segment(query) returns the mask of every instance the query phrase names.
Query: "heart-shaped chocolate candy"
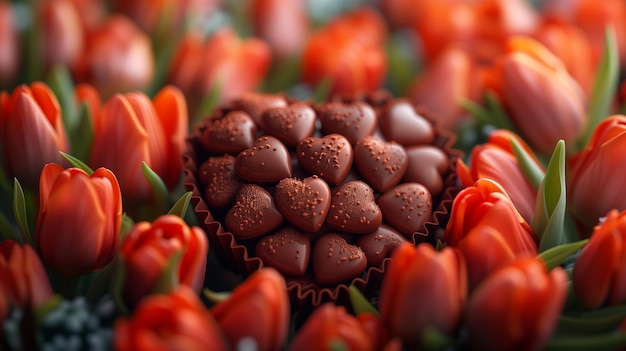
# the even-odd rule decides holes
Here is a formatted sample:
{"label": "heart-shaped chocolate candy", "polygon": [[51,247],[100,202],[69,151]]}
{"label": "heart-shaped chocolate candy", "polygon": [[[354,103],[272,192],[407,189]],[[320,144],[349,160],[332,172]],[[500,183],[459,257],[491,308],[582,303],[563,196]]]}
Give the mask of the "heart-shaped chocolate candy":
{"label": "heart-shaped chocolate candy", "polygon": [[362,250],[357,246],[348,244],[342,236],[333,233],[329,233],[318,238],[314,245],[312,256],[313,271],[315,279],[319,284],[325,285],[336,284],[348,281],[360,275],[367,268],[367,260]]}
{"label": "heart-shaped chocolate candy", "polygon": [[319,113],[319,117],[322,127],[326,134],[330,134],[335,133],[343,135],[354,145],[356,142],[364,137],[373,133],[377,126],[377,117],[373,109],[368,105],[362,102],[346,103],[334,102],[327,104],[320,108]]}
{"label": "heart-shaped chocolate candy", "polygon": [[280,180],[291,176],[292,169],[291,160],[289,152],[285,146],[281,141],[274,137],[266,135],[256,139],[253,146],[241,152],[237,156],[235,166],[236,174],[240,177],[247,180],[255,182],[277,182]]}
{"label": "heart-shaped chocolate candy", "polygon": [[246,113],[242,111],[232,111],[222,118],[207,121],[206,127],[203,131],[200,141],[205,150],[209,150],[215,154],[223,154],[225,153],[235,155],[243,150],[252,146],[256,137],[257,129],[255,124],[251,117]]}
{"label": "heart-shaped chocolate candy", "polygon": [[300,180],[293,178],[286,178],[281,180],[277,185],[274,192],[274,198],[278,209],[287,220],[295,226],[307,232],[317,232],[322,226],[327,216],[330,205],[330,189],[324,180],[316,176],[313,176]]}
{"label": "heart-shaped chocolate candy", "polygon": [[424,223],[430,219],[432,214],[432,202],[431,195],[427,188],[421,184],[417,183],[403,183],[392,188],[381,195],[377,201],[383,213],[384,220],[394,228],[405,236],[410,238],[413,233],[424,231]]}
{"label": "heart-shaped chocolate candy", "polygon": [[304,275],[306,273],[309,261],[310,251],[310,242],[307,237],[295,229],[286,227],[282,229],[275,234],[263,237],[256,245],[255,254],[263,261],[264,265],[276,268],[280,272],[288,276],[297,277]]}
{"label": "heart-shaped chocolate candy", "polygon": [[404,182],[416,182],[424,185],[430,192],[433,196],[437,196],[442,190],[444,186],[443,176],[449,167],[449,159],[445,152],[436,147],[428,145],[418,146],[407,147],[406,151],[409,161],[409,165],[404,177]]}
{"label": "heart-shaped chocolate candy", "polygon": [[235,204],[228,212],[225,219],[225,227],[229,231],[239,240],[244,240],[254,238],[267,233],[277,228],[283,221],[283,217],[275,206],[273,199],[270,193],[259,185],[251,184],[243,184],[237,194]]}
{"label": "heart-shaped chocolate candy", "polygon": [[381,130],[386,139],[397,142],[402,145],[431,144],[435,138],[435,132],[430,122],[416,112],[412,104],[407,100],[399,100],[389,104],[381,111],[379,125]]}
{"label": "heart-shaped chocolate candy", "polygon": [[283,96],[253,92],[246,92],[239,97],[234,99],[232,103],[235,107],[243,110],[249,114],[257,126],[262,126],[262,116],[265,111],[270,108],[281,107],[286,107],[288,104],[286,100]]}
{"label": "heart-shaped chocolate candy", "polygon": [[397,231],[388,225],[382,224],[375,232],[359,236],[357,240],[356,245],[360,247],[366,255],[368,266],[379,266],[385,258],[390,257],[393,251],[398,246],[402,243],[408,240]]}
{"label": "heart-shaped chocolate candy", "polygon": [[225,155],[220,157],[209,157],[201,166],[198,172],[198,177],[201,184],[205,185],[205,189],[204,193],[207,204],[212,208],[224,208],[232,204],[238,191],[242,184],[239,179],[235,174],[235,157],[230,155]]}
{"label": "heart-shaped chocolate candy", "polygon": [[302,103],[298,103],[283,107],[273,108],[266,110],[262,116],[262,120],[263,128],[267,134],[274,136],[281,140],[285,144],[291,146],[297,146],[301,140],[312,135],[315,129],[316,115],[314,110],[308,105]]}
{"label": "heart-shaped chocolate candy", "polygon": [[365,179],[378,191],[382,192],[397,184],[401,180],[405,173],[408,165],[408,159],[404,149],[401,145],[395,142],[385,142],[373,136],[367,136],[357,142],[354,149],[354,161],[358,169]]}
{"label": "heart-shaped chocolate candy", "polygon": [[373,190],[364,182],[358,180],[347,182],[342,185],[334,192],[326,221],[326,224],[331,228],[349,233],[362,234],[373,232],[378,228],[382,221],[382,214],[375,200]]}
{"label": "heart-shaped chocolate candy", "polygon": [[332,185],[336,185],[342,182],[350,171],[353,161],[353,150],[349,141],[343,136],[339,134],[330,134],[321,138],[313,137],[309,137],[304,139],[298,144],[296,152],[301,167],[310,173],[318,176],[325,180]]}

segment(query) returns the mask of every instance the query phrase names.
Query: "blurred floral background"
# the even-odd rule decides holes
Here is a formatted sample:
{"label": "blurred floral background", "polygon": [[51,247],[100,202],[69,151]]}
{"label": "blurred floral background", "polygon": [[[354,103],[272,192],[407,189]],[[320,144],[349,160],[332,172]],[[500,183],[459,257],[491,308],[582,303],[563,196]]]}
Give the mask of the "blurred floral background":
{"label": "blurred floral background", "polygon": [[[621,83],[626,66],[626,3],[622,0],[343,0],[22,0],[0,2],[0,350],[403,350],[426,349],[525,350],[624,349],[626,345],[626,163],[626,84]],[[350,304],[325,303],[310,313],[299,312],[286,294],[284,278],[272,268],[265,267],[247,277],[227,269],[212,252],[207,237],[192,209],[191,192],[183,184],[183,158],[190,133],[216,110],[246,93],[283,94],[302,100],[320,102],[347,96],[362,96],[383,90],[428,111],[437,127],[453,133],[460,157],[453,165],[459,188],[436,244],[400,245],[394,250],[379,290],[373,298],[350,286]]]}

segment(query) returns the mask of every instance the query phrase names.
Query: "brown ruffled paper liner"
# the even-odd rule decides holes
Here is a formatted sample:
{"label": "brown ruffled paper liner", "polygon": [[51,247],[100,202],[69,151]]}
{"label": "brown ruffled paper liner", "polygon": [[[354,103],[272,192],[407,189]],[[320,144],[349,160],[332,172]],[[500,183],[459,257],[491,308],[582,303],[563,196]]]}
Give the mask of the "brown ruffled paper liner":
{"label": "brown ruffled paper liner", "polygon": [[[226,230],[223,225],[215,219],[203,197],[203,192],[197,177],[199,166],[207,157],[201,147],[199,139],[206,124],[202,122],[187,139],[187,149],[184,155],[184,185],[187,190],[192,192],[191,204],[197,218],[207,233],[212,250],[226,267],[245,277],[264,266],[261,259],[250,254],[249,247],[237,241],[234,235]],[[334,286],[319,286],[309,272],[300,278],[285,277],[287,290],[290,297],[293,311],[298,311],[300,315],[307,315],[318,306],[326,302],[333,302],[340,305],[350,306],[349,286],[354,285],[368,298],[376,298],[385,270],[391,258],[385,258],[379,266],[367,268],[365,272],[348,283],[338,284]],[[434,245],[441,236],[449,219],[452,202],[459,190],[455,168],[455,164],[462,154],[451,148],[456,139],[455,134],[437,127],[430,113],[418,106],[415,110],[430,121],[435,128],[436,138],[432,145],[440,148],[449,156],[449,164],[443,189],[440,194],[432,199],[434,206],[431,218],[424,225],[424,232],[414,232],[410,241],[414,245],[424,242]],[[389,100],[388,96],[379,94],[376,101],[369,101],[360,98],[356,100],[368,101],[374,107],[381,106]],[[215,115],[222,116],[228,110],[217,110]],[[341,99],[348,102],[352,99]]]}

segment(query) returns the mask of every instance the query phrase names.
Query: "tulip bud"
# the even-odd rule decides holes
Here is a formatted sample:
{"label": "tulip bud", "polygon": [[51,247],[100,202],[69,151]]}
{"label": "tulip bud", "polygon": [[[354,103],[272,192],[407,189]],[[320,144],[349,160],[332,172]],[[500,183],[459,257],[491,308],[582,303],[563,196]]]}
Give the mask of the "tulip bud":
{"label": "tulip bud", "polygon": [[331,87],[330,94],[344,94],[349,95],[373,91],[379,88],[384,80],[387,64],[383,46],[386,30],[382,19],[379,14],[371,9],[364,7],[338,17],[316,32],[312,34],[305,46],[302,56],[302,66],[301,70],[303,81],[315,87],[325,79],[330,79]]}
{"label": "tulip bud", "polygon": [[529,350],[541,350],[554,330],[565,301],[567,293],[567,274],[560,266],[548,272],[543,262],[535,258],[527,258],[518,260],[499,269],[488,276],[474,291],[470,298],[468,305],[466,323],[470,348],[477,350],[506,350],[510,349]]}
{"label": "tulip bud", "polygon": [[575,262],[572,279],[574,291],[580,302],[588,309],[595,309],[607,305],[618,305],[626,303],[626,267],[625,263],[626,251],[626,211],[611,210],[603,220],[596,226],[588,243],[582,250]]}
{"label": "tulip bud", "polygon": [[460,106],[460,102],[466,99],[475,101],[478,95],[475,86],[475,65],[469,53],[458,47],[450,47],[443,52],[428,65],[414,83],[409,92],[409,96],[416,104],[424,106],[437,117],[437,121],[442,127],[454,130],[460,123],[463,116],[467,114],[464,109]]}
{"label": "tulip bud", "polygon": [[531,227],[518,212],[505,191],[499,184],[492,180],[486,178],[478,179],[475,184],[460,191],[453,201],[450,219],[448,223],[442,240],[452,246],[457,246],[462,239],[474,228],[482,226],[490,226],[503,235],[505,240],[514,253],[529,253],[537,255],[537,238]]}
{"label": "tulip bud", "polygon": [[466,268],[465,263],[456,249],[452,248],[445,248],[437,253],[430,244],[423,243],[415,247],[407,243],[398,247],[393,253],[382,283],[379,308],[382,321],[387,325],[391,335],[399,338],[410,347],[419,347],[422,341],[422,334],[429,328],[433,328],[447,335],[455,334],[460,324],[461,315],[464,308],[467,291]]}
{"label": "tulip bud", "polygon": [[151,222],[142,222],[136,223],[121,244],[120,253],[125,269],[125,282],[123,295],[127,303],[132,306],[136,305],[142,297],[150,294],[153,290],[158,279],[174,255],[180,255],[176,271],[179,283],[189,286],[198,293],[202,288],[204,281],[209,243],[204,231],[198,227],[189,227],[182,218],[175,215],[164,215]]}
{"label": "tulip bud", "polygon": [[89,273],[102,268],[110,262],[117,251],[122,215],[122,200],[119,186],[114,174],[106,168],[99,168],[90,176],[78,168],[64,169],[56,164],[47,164],[41,173],[40,186],[40,205],[37,223],[36,246],[46,264],[64,276],[73,277]]}
{"label": "tulip bud", "polygon": [[290,314],[290,305],[283,276],[272,268],[263,268],[254,273],[234,289],[228,299],[219,303],[211,308],[211,312],[224,332],[233,349],[237,349],[240,342],[245,342],[246,338],[256,341],[256,350],[261,351],[279,350],[283,346],[289,328]]}
{"label": "tulip bud", "polygon": [[62,161],[59,151],[69,152],[68,142],[62,122],[61,111],[58,100],[54,94],[45,84],[37,82],[29,86],[23,85],[16,88],[10,96],[5,92],[0,92],[0,141],[8,176],[17,177],[20,182],[30,187],[35,187],[43,167],[48,163],[58,163]]}
{"label": "tulip bud", "polygon": [[593,228],[601,217],[613,209],[620,211],[626,210],[626,197],[622,196],[626,185],[626,180],[623,175],[626,171],[626,155],[624,151],[626,147],[626,115],[615,115],[606,119],[596,127],[592,136],[585,148],[577,155],[573,157],[572,171],[569,175],[567,193],[568,204],[571,214],[586,228]]}
{"label": "tulip bud", "polygon": [[494,69],[494,74],[496,83],[494,89],[501,94],[500,98],[512,121],[523,138],[535,149],[540,153],[546,154],[552,151],[559,140],[564,139],[567,145],[573,145],[584,130],[587,123],[585,107],[586,99],[581,88],[567,71],[562,61],[551,53],[540,43],[532,39],[524,37],[516,37],[509,40],[509,52],[500,58]]}
{"label": "tulip bud", "polygon": [[299,53],[305,41],[311,26],[306,11],[306,5],[304,0],[279,1],[280,0],[256,0],[251,3],[250,8],[254,31],[258,37],[263,38],[270,46],[278,58],[286,58],[291,57]]}
{"label": "tulip bud", "polygon": [[125,201],[137,203],[151,198],[151,188],[142,171],[142,163],[144,162],[159,175],[170,189],[177,185],[180,178],[182,167],[182,153],[184,149],[184,140],[188,127],[187,106],[183,95],[176,87],[167,86],[160,91],[151,102],[144,93],[139,92],[116,95],[109,99],[99,113],[94,114],[94,139],[90,159],[90,164],[111,169],[118,177]]}
{"label": "tulip bud", "polygon": [[36,252],[30,245],[23,245],[11,240],[0,242],[0,325],[5,320],[10,307],[14,307],[22,309],[33,310],[48,300],[52,295],[52,290],[45,270]]}
{"label": "tulip bud", "polygon": [[19,44],[19,37],[14,17],[13,8],[10,2],[6,1],[2,1],[0,4],[0,88],[12,82],[19,70],[19,59],[20,55]]}
{"label": "tulip bud", "polygon": [[43,36],[43,56],[47,69],[51,68],[56,65],[65,66],[71,68],[76,64],[83,50],[84,40],[83,28],[76,8],[70,0],[56,0],[54,1],[44,1],[40,3],[39,14],[43,28],[41,32]]}
{"label": "tulip bud", "polygon": [[97,29],[87,35],[85,49],[75,69],[75,77],[78,82],[86,82],[94,85],[104,97],[109,97],[115,93],[146,89],[152,80],[154,72],[154,60],[151,43],[147,35],[142,32],[126,17],[119,15],[113,15]]}
{"label": "tulip bud", "polygon": [[[537,191],[523,173],[518,163],[511,144],[513,139],[526,150],[527,154],[532,155],[532,152],[523,140],[513,133],[506,130],[495,130],[489,135],[487,143],[481,145],[477,145],[472,148],[469,167],[460,159],[457,164],[457,171],[462,187],[469,187],[482,178],[490,178],[502,186],[519,212],[528,223],[532,222],[537,195]],[[537,167],[541,169],[544,168],[538,160],[534,160]]]}
{"label": "tulip bud", "polygon": [[[332,303],[325,303],[315,309],[313,313],[308,317],[304,324],[297,332],[294,338],[289,345],[288,351],[309,350],[329,350],[338,349],[358,351],[375,351],[375,347],[367,331],[357,318],[347,313],[345,307],[336,305]],[[334,348],[333,345],[341,345]]]}
{"label": "tulip bud", "polygon": [[183,285],[168,294],[158,294],[147,296],[137,307],[130,318],[120,317],[115,321],[113,337],[113,343],[115,350],[124,351],[180,350],[198,351],[205,350],[229,350],[217,323],[195,292],[188,287]]}

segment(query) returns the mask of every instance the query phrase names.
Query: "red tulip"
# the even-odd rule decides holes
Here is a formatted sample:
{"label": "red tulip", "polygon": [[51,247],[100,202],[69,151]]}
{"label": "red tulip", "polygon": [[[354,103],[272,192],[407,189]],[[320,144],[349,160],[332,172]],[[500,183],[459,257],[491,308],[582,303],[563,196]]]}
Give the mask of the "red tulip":
{"label": "red tulip", "polygon": [[586,99],[581,88],[568,72],[563,62],[538,42],[528,37],[515,37],[508,42],[508,53],[502,56],[494,67],[491,88],[500,94],[501,101],[508,113],[511,120],[523,138],[528,141],[529,145],[542,154],[546,154],[552,151],[559,140],[564,139],[567,145],[573,144],[583,132],[587,123],[585,107]]}
{"label": "red tulip", "polygon": [[309,40],[306,44],[302,56],[302,79],[310,85],[316,86],[326,79],[331,79],[331,94],[355,94],[377,90],[381,85],[385,77],[387,63],[383,47],[386,31],[383,20],[378,13],[371,9],[363,7],[338,17],[310,36]]}
{"label": "red tulip", "polygon": [[21,183],[32,187],[36,186],[40,174],[45,164],[54,162],[60,163],[62,159],[59,151],[69,152],[69,147],[62,120],[59,103],[55,95],[45,84],[37,82],[29,86],[23,85],[16,88],[10,96],[5,92],[0,92],[0,140],[7,172],[9,176],[18,178]]}
{"label": "red tulip", "polygon": [[0,4],[0,88],[12,82],[19,70],[19,61],[20,53],[19,44],[20,44],[18,31],[16,27],[17,24],[14,18],[12,3],[7,1],[2,1]]}
{"label": "red tulip", "polygon": [[229,350],[217,323],[194,291],[185,285],[168,294],[157,294],[146,297],[137,307],[130,318],[120,317],[115,321],[113,337],[114,348],[119,351],[150,351],[183,350],[193,351],[212,350]]}
{"label": "red tulip", "polygon": [[115,15],[108,18],[108,20],[95,30],[87,35],[85,49],[74,71],[76,80],[94,85],[105,98],[117,93],[146,89],[152,80],[154,73],[154,58],[150,41],[147,35],[142,32],[127,18],[121,15]]}
{"label": "red tulip", "polygon": [[[537,191],[527,179],[522,172],[512,149],[511,140],[516,140],[526,151],[531,156],[532,152],[523,140],[513,133],[506,130],[495,130],[489,136],[487,143],[472,147],[469,168],[461,159],[457,164],[457,171],[462,187],[472,186],[476,181],[482,178],[488,178],[497,182],[506,192],[517,209],[527,222],[533,221]],[[534,160],[537,167],[543,168],[539,160]]]}
{"label": "red tulip", "polygon": [[343,345],[342,349],[356,351],[371,351],[375,350],[375,346],[370,338],[368,332],[356,317],[347,313],[345,307],[336,305],[332,303],[325,303],[315,309],[313,313],[308,317],[304,324],[297,332],[294,338],[290,343],[288,349],[289,351],[308,350],[333,350],[333,344]]}
{"label": "red tulip", "polygon": [[483,178],[478,180],[475,184],[460,191],[453,201],[451,215],[444,234],[443,241],[452,246],[457,246],[462,239],[474,228],[481,226],[490,226],[504,235],[504,239],[514,253],[537,253],[537,238],[533,230],[516,209],[503,188],[493,180]]}
{"label": "red tulip", "polygon": [[94,139],[90,159],[90,164],[111,169],[118,177],[125,201],[138,202],[149,199],[151,195],[151,188],[142,171],[142,161],[159,175],[170,189],[177,185],[181,175],[182,165],[182,153],[184,149],[184,139],[188,130],[188,119],[186,102],[181,92],[176,87],[166,86],[151,100],[143,93],[138,92],[123,94],[117,94],[108,100],[100,112],[94,114]]}
{"label": "red tulip", "polygon": [[125,266],[125,282],[123,295],[126,301],[132,306],[136,305],[142,297],[150,294],[153,290],[158,278],[174,254],[181,254],[177,269],[179,284],[190,286],[197,292],[201,291],[204,281],[209,243],[205,233],[200,227],[189,227],[182,218],[175,215],[164,215],[151,222],[142,222],[136,223],[121,244],[120,254]]}
{"label": "red tulip", "polygon": [[205,41],[200,33],[193,31],[188,32],[182,39],[174,51],[169,69],[168,80],[182,89],[195,106],[219,83],[220,101],[225,102],[229,101],[243,93],[255,90],[260,84],[269,70],[271,62],[271,50],[267,43],[257,38],[241,39],[231,27],[225,27],[214,33]]}
{"label": "red tulip", "polygon": [[122,200],[119,186],[114,174],[106,168],[99,168],[90,176],[78,168],[64,169],[56,164],[47,164],[41,173],[40,186],[40,205],[37,226],[36,245],[44,262],[62,275],[72,277],[89,273],[102,268],[108,264],[117,252],[118,242],[122,217]]}
{"label": "red tulip", "polygon": [[306,3],[302,0],[281,1],[277,0],[256,0],[251,2],[250,9],[254,31],[257,36],[266,40],[278,58],[284,58],[292,57],[299,53],[309,33],[311,26],[306,10]]}
{"label": "red tulip", "polygon": [[600,218],[613,209],[620,211],[626,210],[626,199],[623,195],[623,190],[626,183],[624,176],[626,169],[626,156],[624,152],[626,145],[626,115],[614,115],[606,119],[596,127],[590,140],[580,154],[573,157],[572,170],[569,175],[567,189],[569,210],[576,219],[586,228],[591,228],[597,224]]}
{"label": "red tulip", "polygon": [[541,350],[555,328],[567,294],[567,275],[563,269],[558,267],[548,272],[543,262],[534,258],[518,260],[501,268],[488,276],[474,291],[469,300],[466,323],[470,348],[478,350]]}
{"label": "red tulip", "polygon": [[38,15],[42,26],[41,31],[43,42],[43,57],[47,68],[51,68],[57,65],[64,66],[71,68],[76,64],[83,50],[84,40],[84,32],[78,11],[73,2],[69,0],[57,0],[53,1],[41,1]]}
{"label": "red tulip", "polygon": [[575,262],[572,279],[574,291],[579,300],[587,309],[595,309],[607,305],[617,305],[626,303],[626,211],[611,210],[604,219],[596,226],[588,243],[582,250]]}
{"label": "red tulip", "polygon": [[415,247],[407,243],[398,247],[393,253],[382,283],[379,308],[382,321],[386,324],[391,335],[400,338],[407,346],[414,347],[421,345],[423,332],[428,328],[434,328],[447,335],[453,335],[459,326],[467,292],[466,268],[465,263],[456,249],[452,248],[445,248],[441,252],[437,252],[426,242]]}
{"label": "red tulip", "polygon": [[31,311],[38,307],[48,300],[53,294],[46,272],[35,250],[30,245],[22,245],[14,241],[8,240],[0,243],[0,324],[6,319],[10,307],[14,307]]}
{"label": "red tulip", "polygon": [[279,350],[283,346],[289,328],[290,314],[290,305],[283,276],[272,268],[263,268],[253,274],[234,289],[228,299],[219,303],[211,308],[211,312],[224,332],[232,348],[236,349],[242,340],[249,338],[256,342],[256,350],[263,351]]}

